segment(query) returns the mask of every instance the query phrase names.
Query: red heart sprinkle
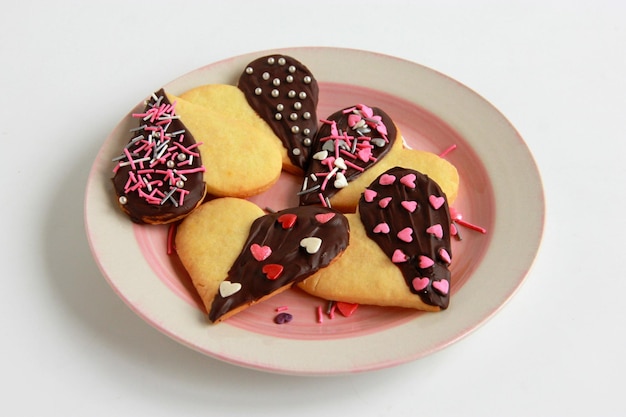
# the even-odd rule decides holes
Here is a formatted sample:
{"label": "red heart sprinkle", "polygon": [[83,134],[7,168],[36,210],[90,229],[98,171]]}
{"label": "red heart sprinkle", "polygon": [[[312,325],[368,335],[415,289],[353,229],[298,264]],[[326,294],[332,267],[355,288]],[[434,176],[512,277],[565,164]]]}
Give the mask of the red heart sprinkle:
{"label": "red heart sprinkle", "polygon": [[277,279],[282,273],[284,269],[282,265],[278,264],[267,264],[262,267],[262,271],[266,276],[268,279],[273,280]]}
{"label": "red heart sprinkle", "polygon": [[350,317],[356,310],[358,308],[359,304],[348,303],[344,302],[336,302],[335,304],[337,309],[339,310],[342,315],[346,317]]}
{"label": "red heart sprinkle", "polygon": [[287,229],[291,228],[295,224],[297,217],[295,214],[289,213],[285,213],[278,217],[277,221],[281,224],[283,229]]}

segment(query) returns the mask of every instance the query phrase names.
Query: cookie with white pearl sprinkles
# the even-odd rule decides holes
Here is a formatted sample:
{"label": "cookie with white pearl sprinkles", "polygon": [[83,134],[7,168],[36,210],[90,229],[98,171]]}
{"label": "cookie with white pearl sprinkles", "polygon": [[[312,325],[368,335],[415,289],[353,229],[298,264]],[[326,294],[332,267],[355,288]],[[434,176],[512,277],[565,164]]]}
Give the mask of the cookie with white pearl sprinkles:
{"label": "cookie with white pearl sprinkles", "polygon": [[311,71],[302,63],[293,57],[277,54],[259,57],[246,66],[239,79],[238,86],[244,93],[251,107],[268,123],[275,133],[282,141],[284,146],[287,150],[288,161],[284,161],[284,168],[292,173],[301,174],[307,167],[309,160],[312,146],[317,130],[318,123],[316,110],[318,101],[319,91],[317,82]]}
{"label": "cookie with white pearl sprinkles", "polygon": [[247,200],[232,198],[219,198],[207,202],[183,220],[176,234],[176,250],[206,308],[209,320],[214,323],[222,321],[252,305],[267,299],[287,289],[319,270],[328,267],[340,257],[348,246],[350,235],[348,222],[343,214],[335,210],[316,206],[296,207],[266,214],[259,207]]}
{"label": "cookie with white pearl sprinkles", "polygon": [[358,205],[358,213],[345,214],[350,223],[351,235],[350,245],[342,257],[330,267],[320,271],[299,284],[300,288],[313,295],[326,299],[352,303],[410,308],[428,311],[439,311],[449,307],[450,291],[450,275],[449,266],[452,261],[450,238],[451,219],[445,194],[437,184],[427,176],[417,171],[400,167],[395,167],[380,175],[363,193]]}
{"label": "cookie with white pearl sprinkles", "polygon": [[176,113],[176,103],[170,102],[162,89],[152,94],[146,102],[144,111],[132,114],[133,118],[138,120],[138,125],[130,131],[131,139],[113,160],[114,165],[112,182],[119,207],[133,222],[143,224],[165,224],[180,220],[194,210],[204,200],[206,189],[203,174],[205,170],[200,153],[197,149],[199,145]]}

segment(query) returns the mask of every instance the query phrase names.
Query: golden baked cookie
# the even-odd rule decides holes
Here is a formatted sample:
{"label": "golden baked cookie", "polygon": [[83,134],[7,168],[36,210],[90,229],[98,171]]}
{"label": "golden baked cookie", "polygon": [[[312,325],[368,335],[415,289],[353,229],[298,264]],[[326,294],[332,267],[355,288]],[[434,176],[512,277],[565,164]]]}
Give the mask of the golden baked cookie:
{"label": "golden baked cookie", "polygon": [[315,272],[328,266],[344,252],[349,243],[349,229],[348,222],[344,215],[332,209],[312,206],[291,208],[274,213],[266,214],[257,206],[249,201],[235,198],[219,198],[205,203],[185,219],[178,228],[176,236],[176,250],[207,310],[210,322],[219,322],[249,307],[289,288]]}
{"label": "golden baked cookie", "polygon": [[378,176],[366,189],[360,198],[357,213],[346,214],[350,224],[351,234],[350,244],[344,255],[328,268],[319,271],[299,284],[300,288],[313,295],[329,300],[371,305],[403,307],[436,312],[449,306],[450,275],[449,266],[452,260],[452,253],[450,245],[450,215],[444,192],[436,183],[425,175],[417,171],[400,167],[395,167]]}

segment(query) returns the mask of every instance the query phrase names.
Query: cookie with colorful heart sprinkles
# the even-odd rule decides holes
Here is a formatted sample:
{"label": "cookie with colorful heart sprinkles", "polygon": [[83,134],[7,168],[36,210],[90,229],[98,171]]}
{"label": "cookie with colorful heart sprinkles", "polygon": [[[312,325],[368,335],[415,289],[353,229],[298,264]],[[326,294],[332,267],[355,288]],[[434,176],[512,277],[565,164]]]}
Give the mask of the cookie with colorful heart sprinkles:
{"label": "cookie with colorful heart sprinkles", "polygon": [[343,212],[355,212],[360,197],[365,188],[381,173],[395,166],[404,166],[427,174],[436,180],[446,192],[450,201],[454,201],[458,192],[459,178],[457,170],[452,164],[435,154],[424,151],[405,148],[400,130],[384,110],[363,104],[358,104],[337,111],[323,120],[314,143],[314,148],[309,166],[298,194],[301,205],[317,204],[338,209]]}
{"label": "cookie with colorful heart sprinkles", "polygon": [[256,58],[245,67],[238,81],[238,86],[244,93],[250,105],[269,125],[282,142],[287,151],[283,166],[287,171],[297,174],[302,174],[309,162],[313,141],[317,132],[318,122],[316,113],[319,93],[319,89],[316,79],[308,68],[302,63],[291,56],[276,54]]}
{"label": "cookie with colorful heart sprinkles", "polygon": [[119,208],[134,222],[142,224],[164,224],[177,221],[192,212],[204,199],[206,192],[204,177],[205,168],[198,149],[200,145],[176,112],[176,103],[171,102],[162,89],[149,96],[143,111],[130,115],[137,120],[137,126],[130,131],[131,139],[113,160],[114,164],[112,183]]}
{"label": "cookie with colorful heart sprinkles", "polygon": [[321,270],[301,283],[299,287],[311,294],[325,299],[352,303],[412,308],[420,310],[437,311],[445,309],[449,306],[450,294],[450,266],[452,259],[450,237],[451,219],[446,195],[436,182],[424,174],[414,170],[395,166],[377,177],[362,194],[358,207],[358,213],[346,215],[350,223],[351,235],[350,245],[342,257],[331,267]]}
{"label": "cookie with colorful heart sprinkles", "polygon": [[287,289],[319,270],[326,268],[340,258],[348,246],[350,235],[348,222],[344,215],[332,209],[312,206],[291,208],[267,214],[253,203],[246,200],[233,198],[218,198],[203,204],[179,225],[176,235],[176,250],[206,308],[209,320],[214,323],[222,321],[247,308]]}

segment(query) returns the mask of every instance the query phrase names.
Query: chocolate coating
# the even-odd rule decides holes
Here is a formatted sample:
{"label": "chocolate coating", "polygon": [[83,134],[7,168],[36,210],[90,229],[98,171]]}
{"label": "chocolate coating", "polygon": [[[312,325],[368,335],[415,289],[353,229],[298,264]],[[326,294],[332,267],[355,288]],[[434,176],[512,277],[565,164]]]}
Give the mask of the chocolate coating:
{"label": "chocolate coating", "polygon": [[[196,148],[191,151],[197,155],[192,158],[192,163],[188,164],[189,155],[185,154],[185,159],[177,159],[178,155],[184,152],[172,142],[177,142],[187,149],[196,144],[194,137],[181,120],[174,117],[169,124],[160,124],[158,120],[145,120],[140,116],[138,126],[143,128],[133,131],[127,148],[133,161],[148,157],[146,161],[129,163],[128,156],[122,151],[119,166],[112,180],[119,207],[134,223],[159,224],[169,223],[180,219],[189,213],[203,201],[206,191],[202,171],[177,174],[172,170],[183,172],[190,170],[196,170],[202,167],[202,160]],[[146,104],[144,114],[156,107],[171,105],[162,89],[153,94]],[[168,149],[161,154],[155,150],[160,144]],[[169,137],[170,142],[164,143],[169,138],[161,138],[160,127],[164,128],[164,134]],[[141,135],[145,138],[133,143],[132,139]],[[151,200],[145,196],[151,194],[160,201]],[[179,198],[181,193],[185,193],[182,205]],[[146,146],[147,141],[152,141],[154,145]],[[164,198],[171,192],[173,198]]]}
{"label": "chocolate coating", "polygon": [[[388,153],[397,137],[397,129],[390,116],[381,109],[376,107],[372,107],[374,117],[379,118],[387,133],[383,134],[370,124],[360,128],[352,124],[351,117],[366,119],[365,116],[359,116],[361,105],[355,105],[338,111],[329,116],[320,127],[314,143],[315,147],[311,154],[315,155],[326,150],[329,158],[343,158],[348,164],[352,164],[358,167],[348,166],[340,171],[348,183],[360,176],[362,171],[369,168]],[[320,197],[329,198],[341,190],[334,185],[334,181],[328,181],[324,190],[320,189],[324,177],[318,177],[317,181],[312,181],[312,175],[329,172],[328,159],[322,160],[311,158],[306,174],[307,189],[312,191],[300,194],[300,205],[320,204]],[[371,145],[369,153],[370,157],[366,159],[367,152],[363,155],[366,145]],[[336,131],[340,136],[347,135],[348,141],[336,138]],[[355,141],[358,146],[354,146],[350,141]],[[335,141],[339,141],[340,146],[336,146]],[[334,126],[329,122],[335,122]]]}
{"label": "chocolate coating", "polygon": [[249,63],[241,75],[237,85],[243,92],[250,106],[265,120],[282,142],[293,165],[304,170],[308,164],[311,145],[317,131],[317,117],[316,113],[319,91],[317,82],[307,67],[293,57],[282,55],[269,55],[257,59]]}
{"label": "chocolate coating", "polygon": [[[449,259],[441,256],[442,248],[451,258],[450,235],[450,224],[451,220],[445,195],[437,184],[427,176],[414,170],[396,167],[380,175],[368,188],[369,198],[365,192],[359,202],[359,215],[369,238],[375,241],[391,260],[397,250],[401,250],[407,257],[406,262],[396,262],[395,265],[400,269],[411,292],[420,296],[424,303],[446,309],[449,304],[449,294],[450,272],[448,268]],[[414,278],[428,278],[428,285],[418,291],[414,286]],[[398,237],[401,231],[410,227],[412,240],[407,242]],[[442,236],[437,237],[427,231],[432,225],[440,225]],[[415,176],[413,188],[404,184],[401,179],[410,174]],[[431,266],[425,267],[419,266],[422,255],[435,262]],[[447,281],[445,293],[432,286],[434,282]],[[385,175],[391,175],[396,178],[393,183],[385,185],[380,182]],[[439,208],[435,208],[429,199],[444,197]],[[403,202],[416,202],[415,208],[413,212],[403,206]],[[388,224],[388,232],[375,231],[379,224]],[[407,207],[414,208],[406,203]],[[388,183],[390,177],[386,177]],[[376,193],[374,198],[372,192]]]}
{"label": "chocolate coating", "polygon": [[[241,284],[241,290],[231,295],[224,297],[218,292],[212,303],[209,313],[209,319],[214,322],[229,311],[254,302],[286,286],[290,286],[305,279],[319,269],[327,266],[340,254],[345,250],[349,242],[349,227],[346,217],[337,211],[321,207],[310,206],[291,208],[263,216],[255,220],[251,226],[249,235],[242,251],[232,266],[228,274],[227,281]],[[321,245],[315,253],[310,253],[300,244],[303,238],[316,237],[321,239]],[[271,254],[260,261],[254,255],[252,247],[257,245],[271,249]],[[266,268],[274,268],[272,272]],[[276,267],[281,271],[276,273]]]}

